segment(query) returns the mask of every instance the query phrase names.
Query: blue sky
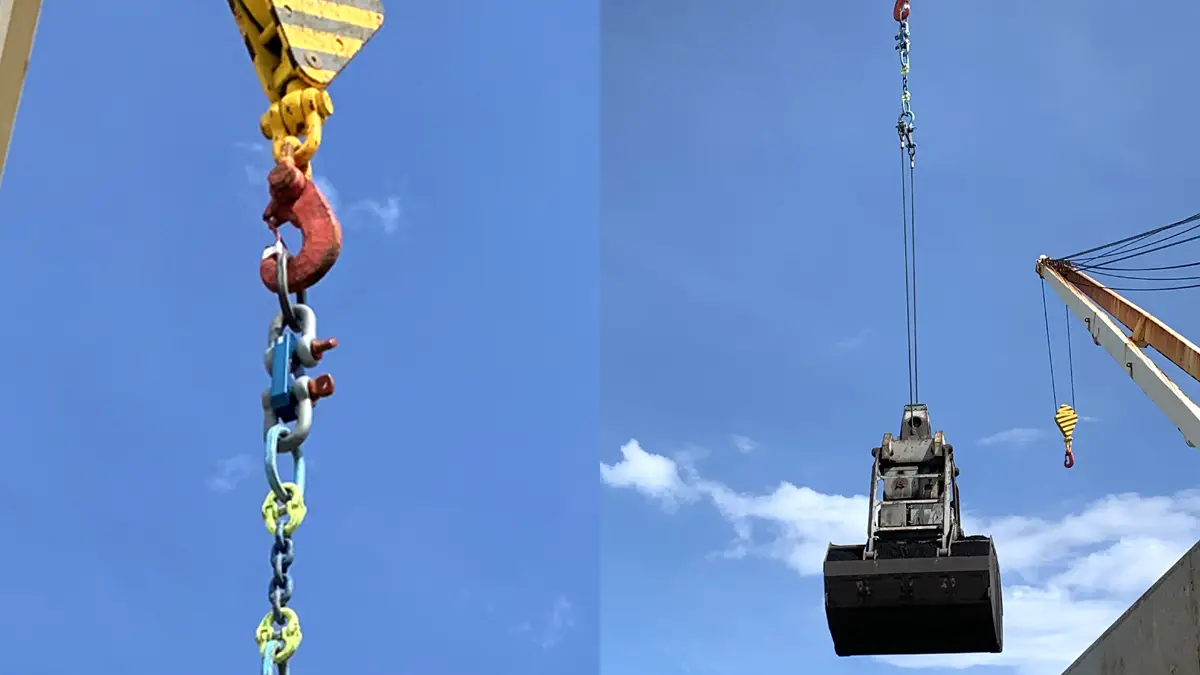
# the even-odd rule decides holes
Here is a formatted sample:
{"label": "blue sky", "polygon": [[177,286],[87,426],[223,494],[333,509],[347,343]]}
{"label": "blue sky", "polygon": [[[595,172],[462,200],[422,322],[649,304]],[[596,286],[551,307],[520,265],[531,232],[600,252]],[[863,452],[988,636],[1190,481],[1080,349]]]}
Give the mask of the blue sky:
{"label": "blue sky", "polygon": [[[309,443],[309,516],[297,534],[296,607],[306,634],[292,672],[564,674],[596,671],[597,627],[598,193],[597,10],[586,4],[525,0],[505,4],[454,0],[436,3],[388,3],[388,24],[331,89],[336,108],[314,166],[342,213],[346,243],[340,263],[311,295],[323,332],[342,342],[323,362],[338,384],[337,395],[321,404]],[[63,675],[80,669],[116,674],[244,672],[258,668],[253,630],[267,609],[269,539],[258,512],[267,488],[261,468],[262,349],[275,302],[258,280],[258,256],[272,238],[261,222],[269,157],[259,144],[258,119],[266,105],[225,3],[46,3],[0,198],[4,327],[14,342],[3,391],[6,469],[0,476],[1,673]]]}
{"label": "blue sky", "polygon": [[[1194,66],[1188,31],[1200,18],[1195,4],[1165,2],[1136,8],[1115,2],[914,3],[911,90],[917,124],[922,398],[957,450],[969,528],[996,536],[1006,581],[1007,650],[1003,655],[875,661],[834,657],[821,606],[819,566],[827,542],[854,543],[864,538],[870,449],[898,426],[906,392],[898,150],[894,129],[900,87],[890,3],[799,3],[667,0],[607,3],[603,15],[602,451],[601,622],[603,673],[614,675],[744,675],[943,672],[1051,675],[1061,670],[1200,535],[1200,503],[1193,492],[1197,453],[1077,325],[1073,345],[1077,409],[1086,419],[1076,434],[1077,467],[1063,470],[1061,441],[1055,430],[1035,259],[1040,254],[1065,255],[1195,213],[1196,156]],[[1185,334],[1200,335],[1194,291],[1134,297]],[[1061,393],[1067,389],[1063,306],[1050,304]],[[1197,258],[1194,244],[1171,251],[1177,260]]]}

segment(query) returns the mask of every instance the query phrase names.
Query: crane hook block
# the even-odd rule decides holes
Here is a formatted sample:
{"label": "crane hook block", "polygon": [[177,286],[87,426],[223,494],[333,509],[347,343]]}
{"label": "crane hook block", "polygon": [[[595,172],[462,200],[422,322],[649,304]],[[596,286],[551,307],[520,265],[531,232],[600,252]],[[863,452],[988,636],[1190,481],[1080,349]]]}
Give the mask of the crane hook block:
{"label": "crane hook block", "polygon": [[1074,463],[1073,446],[1073,433],[1078,423],[1078,416],[1075,410],[1071,406],[1064,404],[1057,409],[1054,418],[1055,422],[1062,435],[1065,444],[1064,467],[1069,468],[1073,467]]}
{"label": "crane hook block", "polygon": [[908,21],[911,9],[909,0],[896,0],[893,10],[893,16],[895,21],[900,22]]}
{"label": "crane hook block", "polygon": [[381,0],[228,0],[230,6],[262,87],[271,102],[277,102],[298,79],[303,86],[325,89],[383,25],[384,10]]}

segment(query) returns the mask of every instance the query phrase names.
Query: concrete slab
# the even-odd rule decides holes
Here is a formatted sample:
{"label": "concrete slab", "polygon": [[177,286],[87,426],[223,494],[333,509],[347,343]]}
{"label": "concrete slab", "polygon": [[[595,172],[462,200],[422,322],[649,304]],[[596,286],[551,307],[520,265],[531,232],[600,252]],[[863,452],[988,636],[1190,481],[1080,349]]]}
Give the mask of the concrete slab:
{"label": "concrete slab", "polygon": [[1200,675],[1200,614],[1198,610],[1197,583],[1200,572],[1200,542],[1198,542],[1137,601],[1065,671],[1063,675]]}

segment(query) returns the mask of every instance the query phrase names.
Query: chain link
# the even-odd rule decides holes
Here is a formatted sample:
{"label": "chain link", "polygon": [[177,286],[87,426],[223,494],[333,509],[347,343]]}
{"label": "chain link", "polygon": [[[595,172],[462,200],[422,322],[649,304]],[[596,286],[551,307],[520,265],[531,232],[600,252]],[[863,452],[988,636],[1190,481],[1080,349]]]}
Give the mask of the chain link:
{"label": "chain link", "polygon": [[897,44],[895,48],[900,57],[902,84],[901,109],[896,128],[900,139],[901,147],[907,151],[910,167],[915,166],[916,145],[913,135],[915,128],[915,118],[910,105],[911,96],[908,84],[908,77],[910,70],[910,32],[907,17],[898,21],[898,32],[895,38]]}
{"label": "chain link", "polygon": [[[307,515],[305,496],[307,471],[302,446],[310,433],[315,402],[333,393],[333,379],[327,374],[314,378],[305,375],[306,369],[317,366],[325,352],[337,346],[336,339],[322,340],[317,337],[317,316],[312,308],[301,302],[292,302],[282,281],[279,296],[281,308],[269,325],[267,347],[262,358],[272,384],[261,395],[264,418],[264,467],[269,489],[262,505],[261,514],[267,530],[273,538],[270,554],[272,576],[268,585],[269,610],[255,631],[264,675],[287,675],[289,662],[303,639],[297,612],[289,606],[296,587],[290,571],[295,559],[295,544],[292,537]],[[267,248],[278,254],[278,267],[281,280],[286,280],[287,253],[277,239],[277,244]],[[281,454],[291,455],[293,480],[284,480],[278,462]]]}

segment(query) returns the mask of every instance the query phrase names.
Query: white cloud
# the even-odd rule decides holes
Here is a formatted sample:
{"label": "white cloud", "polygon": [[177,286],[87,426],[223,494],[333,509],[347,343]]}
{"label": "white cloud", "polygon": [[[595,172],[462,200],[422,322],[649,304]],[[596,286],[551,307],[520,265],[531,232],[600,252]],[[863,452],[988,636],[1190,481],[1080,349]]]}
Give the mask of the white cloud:
{"label": "white cloud", "polygon": [[[523,641],[528,641],[544,652],[549,652],[561,644],[576,627],[575,607],[565,596],[558,596],[548,611],[539,620],[522,620],[509,626],[509,633]],[[493,605],[488,614],[495,614],[496,610]]]}
{"label": "white cloud", "polygon": [[352,207],[352,211],[364,211],[377,220],[379,225],[385,234],[393,234],[399,229],[403,215],[400,198],[391,196],[382,201],[371,199],[361,200]]}
{"label": "white cloud", "polygon": [[334,212],[338,211],[340,204],[340,193],[334,184],[324,176],[314,175],[313,180],[317,187],[326,198]]}
{"label": "white cloud", "polygon": [[555,601],[548,616],[541,632],[539,643],[543,650],[550,650],[557,646],[562,640],[566,633],[573,629],[575,625],[574,608],[567,598],[560,596]]}
{"label": "white cloud", "polygon": [[234,489],[237,485],[251,474],[253,467],[253,461],[249,455],[239,455],[234,457],[219,460],[215,472],[207,481],[209,488],[216,492],[228,492]]}
{"label": "white cloud", "polygon": [[[1200,493],[1189,491],[1169,496],[1109,495],[1061,517],[1045,519],[1023,515],[992,516],[964,513],[964,528],[970,533],[987,533],[994,537],[1004,573],[1005,651],[1001,654],[981,654],[887,657],[881,660],[906,668],[965,668],[984,665],[1007,666],[1024,675],[1058,675],[1200,537]],[[705,498],[733,526],[733,543],[714,557],[732,559],[753,556],[776,560],[805,577],[819,576],[827,543],[860,543],[866,535],[867,497],[826,494],[786,482],[763,494],[743,493],[685,470],[683,479],[673,459],[646,451],[634,440],[622,447],[623,459],[612,466],[601,464],[602,479],[612,487],[633,488],[671,508],[686,499]]]}
{"label": "white cloud", "polygon": [[744,454],[748,454],[756,450],[759,446],[758,442],[753,439],[743,435],[731,435],[730,441],[736,450]]}
{"label": "white cloud", "polygon": [[1030,444],[1039,440],[1045,435],[1041,429],[1017,427],[1013,428],[990,435],[979,440],[978,443],[985,446],[1000,444],[1014,446],[1022,446]]}
{"label": "white cloud", "polygon": [[691,492],[680,476],[679,469],[675,461],[660,455],[648,453],[642,448],[637,440],[632,439],[621,447],[622,460],[614,465],[600,464],[600,471],[603,482],[613,487],[624,488],[632,488],[651,498],[659,500],[667,510],[674,509],[680,502],[689,498]]}

